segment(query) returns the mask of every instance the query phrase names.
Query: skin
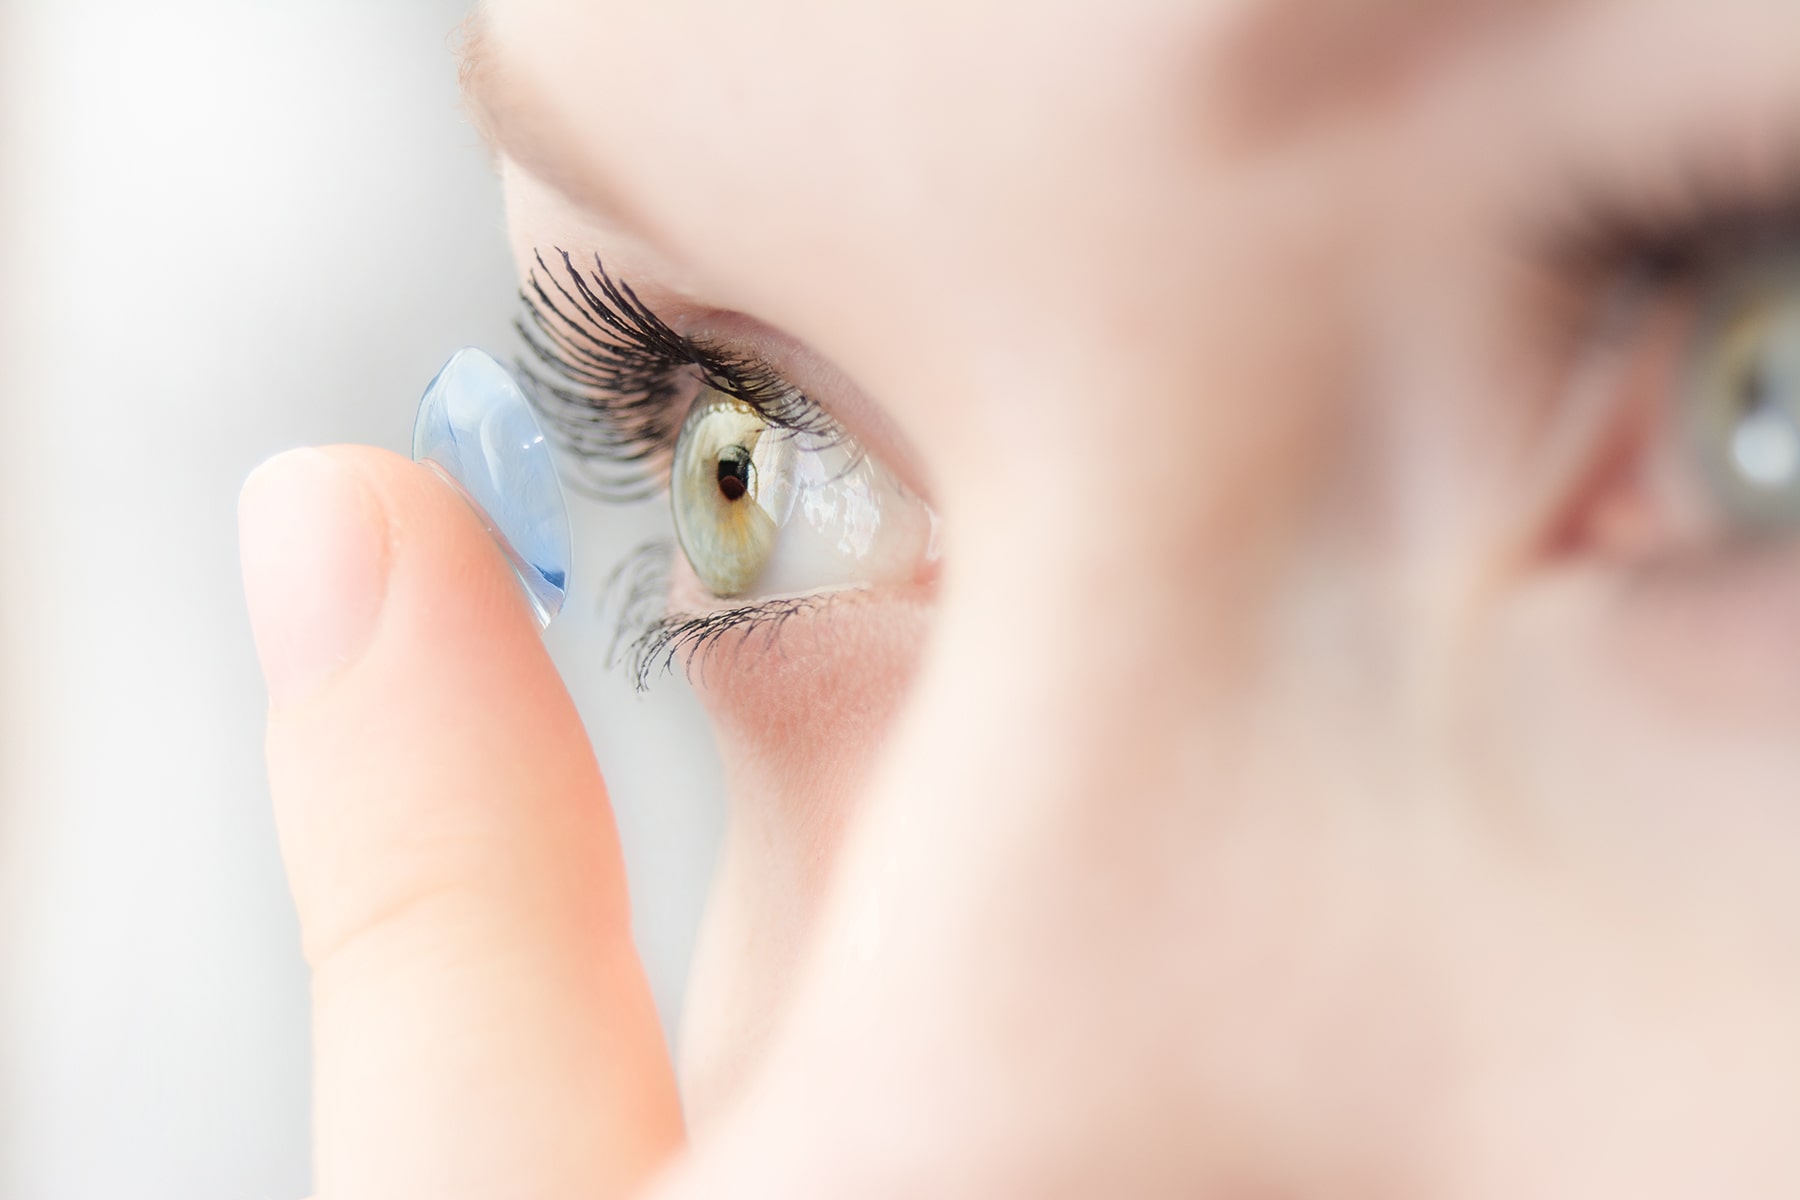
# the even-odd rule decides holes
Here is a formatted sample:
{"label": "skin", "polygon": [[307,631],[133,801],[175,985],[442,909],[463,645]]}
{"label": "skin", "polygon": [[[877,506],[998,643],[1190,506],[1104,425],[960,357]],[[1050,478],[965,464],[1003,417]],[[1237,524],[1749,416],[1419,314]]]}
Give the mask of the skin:
{"label": "skin", "polygon": [[270,773],[315,984],[318,1186],[323,1197],[1252,1195],[1424,1197],[1763,1196],[1799,1194],[1800,828],[1800,553],[1779,537],[1748,542],[1712,497],[1671,419],[1696,297],[1662,288],[1610,339],[1597,334],[1625,264],[1572,259],[1553,235],[1589,197],[1629,213],[1703,173],[1716,191],[1774,196],[1800,130],[1800,10],[1784,0],[1567,0],[1544,4],[1234,3],[731,5],[501,0],[485,11],[468,86],[503,160],[513,245],[597,252],[677,329],[722,332],[778,363],[932,505],[944,531],[941,572],[856,592],[782,627],[780,657],[728,639],[698,675],[731,774],[733,818],[684,1026],[683,1116],[629,939],[619,859],[598,771],[502,561],[466,508],[411,464],[359,448],[299,452],[263,467],[244,494],[245,579],[271,689]]}

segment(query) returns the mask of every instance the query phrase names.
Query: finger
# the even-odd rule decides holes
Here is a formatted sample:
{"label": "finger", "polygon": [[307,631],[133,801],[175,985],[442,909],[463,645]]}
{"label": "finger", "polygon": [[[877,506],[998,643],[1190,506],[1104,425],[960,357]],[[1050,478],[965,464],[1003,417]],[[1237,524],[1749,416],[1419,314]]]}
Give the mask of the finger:
{"label": "finger", "polygon": [[316,1189],[325,1200],[403,1197],[614,1197],[632,1192],[680,1140],[680,1117],[663,1040],[630,934],[624,876],[610,810],[582,725],[546,654],[519,584],[466,501],[430,472],[384,452],[352,447],[284,454],[252,474],[240,503],[246,591],[271,697],[267,755],[282,846],[313,972]]}

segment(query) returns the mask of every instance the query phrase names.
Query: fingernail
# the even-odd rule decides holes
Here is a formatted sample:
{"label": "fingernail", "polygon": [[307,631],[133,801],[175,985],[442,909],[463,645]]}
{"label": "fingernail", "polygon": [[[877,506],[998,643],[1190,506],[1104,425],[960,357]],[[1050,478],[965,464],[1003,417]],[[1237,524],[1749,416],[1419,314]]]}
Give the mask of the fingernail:
{"label": "fingernail", "polygon": [[326,452],[306,448],[281,454],[255,469],[244,484],[239,502],[240,546],[245,588],[253,631],[272,706],[278,707],[304,699],[356,658],[369,639],[385,598],[388,565],[386,517],[382,507],[357,474]]}

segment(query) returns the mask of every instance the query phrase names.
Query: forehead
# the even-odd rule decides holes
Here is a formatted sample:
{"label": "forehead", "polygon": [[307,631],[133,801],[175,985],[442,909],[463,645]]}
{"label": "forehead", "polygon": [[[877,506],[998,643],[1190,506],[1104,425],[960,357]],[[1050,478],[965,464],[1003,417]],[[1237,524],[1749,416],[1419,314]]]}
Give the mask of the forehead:
{"label": "forehead", "polygon": [[966,117],[1005,109],[1018,116],[1051,115],[1072,97],[1103,95],[1116,88],[1178,86],[1196,114],[1214,108],[1258,121],[1278,113],[1291,118],[1351,97],[1374,80],[1423,63],[1475,30],[1579,0],[1065,0],[949,0],[831,5],[811,0],[765,0],[749,5],[702,0],[666,0],[653,6],[549,0],[489,0],[476,15],[465,77],[484,105],[496,107],[522,89],[576,95],[575,81],[659,84],[655,93],[624,101],[626,111],[654,116],[652,109],[692,109],[697,98],[735,90],[740,98],[803,97],[853,111],[897,95],[917,101],[942,88],[940,110],[962,101]]}
{"label": "forehead", "polygon": [[[510,155],[566,193],[668,243],[690,222],[717,225],[720,209],[752,213],[764,234],[778,233],[783,210],[798,215],[816,238],[834,200],[854,201],[860,230],[885,219],[902,224],[925,207],[966,206],[979,193],[1020,218],[1054,198],[1078,203],[1103,178],[1127,184],[1135,170],[1203,145],[1282,139],[1450,56],[1476,32],[1570,0],[930,0],[901,3],[830,4],[812,0],[763,0],[754,4],[661,0],[655,4],[493,0],[477,22],[465,76],[476,110]],[[1018,183],[1032,194],[995,198],[995,181]]]}

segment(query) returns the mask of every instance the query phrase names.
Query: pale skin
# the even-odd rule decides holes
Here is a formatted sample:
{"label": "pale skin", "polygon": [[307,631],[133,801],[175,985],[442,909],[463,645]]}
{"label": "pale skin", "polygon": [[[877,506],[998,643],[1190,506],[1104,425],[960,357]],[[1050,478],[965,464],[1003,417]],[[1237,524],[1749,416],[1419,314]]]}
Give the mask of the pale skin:
{"label": "pale skin", "polygon": [[1783,536],[1742,545],[1661,417],[1691,325],[1679,287],[1649,306],[1620,359],[1590,370],[1607,270],[1581,274],[1535,237],[1580,198],[1665,196],[1698,170],[1756,199],[1780,234],[1800,136],[1800,9],[1787,0],[1568,0],[1496,5],[1357,1],[849,4],[496,0],[472,49],[471,104],[500,153],[520,271],[546,245],[599,254],[677,329],[727,331],[817,396],[940,517],[942,564],[784,625],[782,664],[729,639],[698,677],[731,776],[732,822],[673,1068],[630,942],[622,871],[599,769],[502,559],[461,500],[411,463],[358,447],[284,455],[254,476],[243,497],[247,588],[271,690],[269,761],[284,849],[314,976],[317,1188],[322,1197],[1110,1196],[1655,1197],[1800,1195],[1800,816],[1800,552]]}

